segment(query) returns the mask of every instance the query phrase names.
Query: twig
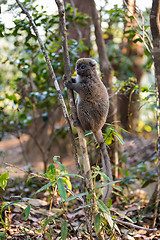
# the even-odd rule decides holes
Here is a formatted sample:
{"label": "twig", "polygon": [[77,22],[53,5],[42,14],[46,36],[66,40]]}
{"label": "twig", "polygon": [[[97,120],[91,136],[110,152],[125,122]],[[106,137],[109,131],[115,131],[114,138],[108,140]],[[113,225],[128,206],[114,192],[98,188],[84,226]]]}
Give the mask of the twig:
{"label": "twig", "polygon": [[32,172],[29,172],[23,169],[18,167],[15,165],[8,163],[3,163],[8,166],[13,167],[25,173],[36,177],[46,179],[44,180],[49,180],[50,182],[50,179],[46,177],[45,177],[42,175],[37,174]]}
{"label": "twig", "polygon": [[112,220],[117,221],[115,222],[120,223],[130,227],[133,228],[144,230],[152,232],[154,231],[158,231],[157,230],[156,228],[152,229],[150,229],[136,225],[131,223],[116,219],[112,217]]}
{"label": "twig", "polygon": [[113,98],[115,95],[119,95],[118,94],[121,90],[123,87],[122,86],[118,88],[116,92],[114,92],[111,96],[110,94],[109,99]]}

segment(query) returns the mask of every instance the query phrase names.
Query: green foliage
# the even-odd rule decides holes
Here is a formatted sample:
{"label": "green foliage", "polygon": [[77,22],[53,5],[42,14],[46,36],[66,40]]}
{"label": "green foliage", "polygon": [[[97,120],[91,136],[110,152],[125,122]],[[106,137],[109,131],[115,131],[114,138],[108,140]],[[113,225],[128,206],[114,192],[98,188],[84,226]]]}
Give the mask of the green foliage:
{"label": "green foliage", "polygon": [[5,240],[6,238],[6,234],[4,232],[0,232],[0,236],[1,240]]}
{"label": "green foliage", "polygon": [[105,141],[106,145],[111,145],[115,138],[120,142],[118,143],[124,144],[123,138],[121,134],[118,133],[121,131],[126,131],[122,128],[116,129],[116,126],[113,124],[109,124],[107,123],[106,133],[103,134],[104,136]]}
{"label": "green foliage", "polygon": [[4,191],[7,184],[7,179],[9,178],[9,174],[10,173],[6,172],[0,175],[0,186]]}
{"label": "green foliage", "polygon": [[[22,14],[17,4],[13,5],[8,5],[8,11],[16,9],[15,19],[13,21],[15,26],[3,33],[5,39],[11,42],[12,47],[9,47],[8,56],[4,59],[3,64],[8,64],[9,66],[13,66],[16,73],[11,81],[5,80],[8,84],[4,84],[2,87],[3,94],[0,100],[2,105],[0,105],[1,111],[0,115],[1,131],[11,132],[16,129],[20,129],[31,125],[33,121],[41,119],[47,124],[50,115],[54,112],[54,104],[58,104],[58,101],[55,88],[54,88],[49,75],[48,67],[39,46],[36,38],[30,26],[29,20]],[[26,9],[30,11],[37,27],[41,27],[41,31],[43,35],[44,44],[46,48],[58,81],[60,81],[64,73],[63,61],[61,45],[61,39],[59,29],[59,18],[58,14],[48,15],[42,6],[40,10],[37,10],[36,0],[32,1],[25,0],[23,3]],[[71,38],[68,42],[71,66],[73,68],[78,57],[78,52],[83,51],[85,47],[82,40],[79,42]],[[87,22],[88,16],[77,12],[74,20],[81,25],[85,26]],[[73,22],[73,8],[67,4],[66,9],[67,27],[69,27],[69,23]],[[66,94],[64,90],[64,98]]]}

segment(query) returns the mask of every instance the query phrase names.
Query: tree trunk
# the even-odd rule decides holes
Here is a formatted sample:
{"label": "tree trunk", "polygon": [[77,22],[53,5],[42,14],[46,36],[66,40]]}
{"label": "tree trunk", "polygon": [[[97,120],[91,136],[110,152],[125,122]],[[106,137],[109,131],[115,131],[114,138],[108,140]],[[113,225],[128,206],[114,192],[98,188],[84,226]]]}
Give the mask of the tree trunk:
{"label": "tree trunk", "polygon": [[160,198],[160,163],[159,165],[160,159],[160,121],[159,123],[160,116],[159,112],[160,108],[160,0],[153,0],[152,7],[150,15],[150,21],[151,31],[153,39],[153,57],[155,69],[156,90],[157,98],[157,131],[158,135],[157,142],[157,150],[158,156],[157,173],[158,175],[157,180],[157,184],[153,194],[146,209],[148,210],[150,206],[153,207],[154,205],[154,218],[153,227],[156,223],[156,221],[158,214],[158,210]]}
{"label": "tree trunk", "polygon": [[[134,81],[133,84],[131,83],[126,86],[127,91],[125,92],[127,93],[121,92],[118,95],[118,116],[121,122],[122,127],[127,130],[131,131],[135,131],[137,127],[137,122],[139,114],[138,110],[139,106],[139,94],[134,87]],[[132,68],[131,70],[136,80],[136,84],[140,87],[141,77],[142,79],[143,74],[143,70],[139,63],[143,60],[142,59],[143,49],[142,44],[136,43],[136,44],[131,41],[126,37],[124,37],[122,45],[122,53],[130,58],[130,59],[132,63]],[[126,0],[127,8],[128,9],[127,14],[129,16],[135,15],[135,0]],[[128,22],[124,27],[124,31],[128,30],[130,29],[129,24],[130,26],[130,22]],[[116,66],[116,70],[120,71],[119,66]],[[128,80],[128,76],[126,76],[126,81]],[[130,19],[127,20],[130,21]]]}
{"label": "tree trunk", "polygon": [[[83,40],[84,46],[87,46],[88,48],[88,50],[84,50],[84,51],[78,53],[80,57],[89,57],[90,47],[90,35],[91,19],[88,19],[88,23],[83,27],[79,25],[73,21],[73,23],[72,25],[70,24],[68,32],[69,34],[68,39],[76,39],[77,41],[82,40]],[[79,10],[77,11],[83,13],[81,14],[86,14],[89,16],[91,16],[91,13],[90,0],[80,0],[82,1],[76,0],[65,0],[65,4],[68,3],[70,3],[75,10],[74,11],[76,15],[76,8]]]}

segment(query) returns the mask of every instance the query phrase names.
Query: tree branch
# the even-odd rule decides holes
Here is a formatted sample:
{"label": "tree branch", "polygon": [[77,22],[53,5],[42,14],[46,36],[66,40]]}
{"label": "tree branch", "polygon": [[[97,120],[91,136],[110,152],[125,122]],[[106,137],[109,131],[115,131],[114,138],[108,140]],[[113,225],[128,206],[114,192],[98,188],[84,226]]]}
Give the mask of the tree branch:
{"label": "tree branch", "polygon": [[112,221],[113,220],[116,222],[130,227],[133,228],[144,230],[152,232],[157,231],[157,228],[151,229],[150,229],[136,225],[131,223],[120,220],[118,220],[112,217]]}

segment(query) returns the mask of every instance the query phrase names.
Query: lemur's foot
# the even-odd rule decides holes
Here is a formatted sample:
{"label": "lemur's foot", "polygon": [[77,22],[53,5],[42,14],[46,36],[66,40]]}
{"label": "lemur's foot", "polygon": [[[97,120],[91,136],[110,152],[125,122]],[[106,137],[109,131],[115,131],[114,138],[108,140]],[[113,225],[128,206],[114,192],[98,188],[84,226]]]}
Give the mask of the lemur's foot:
{"label": "lemur's foot", "polygon": [[73,126],[76,127],[81,127],[79,128],[83,129],[79,120],[77,119],[73,121]]}

